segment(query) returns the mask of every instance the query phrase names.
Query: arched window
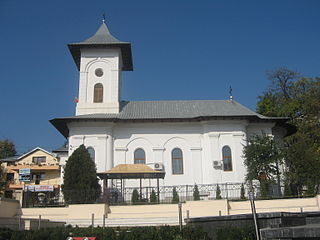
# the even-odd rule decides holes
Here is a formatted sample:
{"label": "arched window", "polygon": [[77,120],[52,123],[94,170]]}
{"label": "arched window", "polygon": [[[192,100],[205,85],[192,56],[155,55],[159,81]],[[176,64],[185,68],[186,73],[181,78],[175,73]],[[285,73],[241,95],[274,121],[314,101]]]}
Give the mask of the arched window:
{"label": "arched window", "polygon": [[89,154],[92,161],[95,162],[95,152],[94,148],[90,147],[88,147],[87,150]]}
{"label": "arched window", "polygon": [[181,149],[177,148],[176,148],[172,150],[172,174],[183,174],[183,154]]}
{"label": "arched window", "polygon": [[100,83],[98,83],[94,85],[94,103],[102,103],[103,101],[103,85]]}
{"label": "arched window", "polygon": [[139,148],[135,150],[134,155],[134,164],[144,164],[146,163],[145,152],[143,149]]}
{"label": "arched window", "polygon": [[223,162],[223,170],[226,171],[232,171],[232,159],[231,150],[229,146],[225,146],[222,148]]}

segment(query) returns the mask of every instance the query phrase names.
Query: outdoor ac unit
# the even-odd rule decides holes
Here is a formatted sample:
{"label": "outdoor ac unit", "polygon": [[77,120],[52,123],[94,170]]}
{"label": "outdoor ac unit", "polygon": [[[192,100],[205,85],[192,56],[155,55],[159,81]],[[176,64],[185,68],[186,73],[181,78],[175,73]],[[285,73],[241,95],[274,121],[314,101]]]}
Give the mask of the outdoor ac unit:
{"label": "outdoor ac unit", "polygon": [[217,168],[220,167],[221,167],[221,161],[213,161],[213,167]]}
{"label": "outdoor ac unit", "polygon": [[154,163],[154,170],[161,170],[159,171],[163,170],[163,166],[164,167],[162,163]]}

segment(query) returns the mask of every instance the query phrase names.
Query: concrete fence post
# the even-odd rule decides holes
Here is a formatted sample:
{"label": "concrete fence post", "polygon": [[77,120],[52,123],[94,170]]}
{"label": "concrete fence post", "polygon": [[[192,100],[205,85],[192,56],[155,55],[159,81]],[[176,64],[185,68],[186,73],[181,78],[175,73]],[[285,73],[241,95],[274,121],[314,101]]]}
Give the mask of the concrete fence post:
{"label": "concrete fence post", "polygon": [[179,223],[180,231],[182,231],[182,204],[180,201],[178,204],[179,218]]}
{"label": "concrete fence post", "polygon": [[38,226],[38,231],[41,227],[41,215],[39,215]]}

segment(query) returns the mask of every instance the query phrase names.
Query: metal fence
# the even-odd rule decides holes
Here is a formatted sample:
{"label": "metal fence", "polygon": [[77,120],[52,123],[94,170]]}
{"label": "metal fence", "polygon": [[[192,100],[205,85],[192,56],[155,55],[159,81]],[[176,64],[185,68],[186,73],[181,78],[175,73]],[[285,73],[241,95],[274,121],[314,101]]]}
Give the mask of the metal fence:
{"label": "metal fence", "polygon": [[35,192],[27,190],[23,192],[23,196],[22,207],[26,208],[37,207],[61,207],[66,205],[64,199],[63,195],[61,193],[53,192]]}
{"label": "metal fence", "polygon": [[[171,203],[177,200],[173,198],[173,192],[175,191],[180,201],[182,202],[195,200],[194,197],[195,189],[196,185],[179,185],[175,186],[163,186],[159,187],[159,202],[158,199],[158,191],[157,187],[131,187],[117,188],[106,188],[97,200],[89,199],[88,203],[107,203],[111,205],[143,204]],[[236,200],[248,198],[249,187],[248,185],[240,183],[226,183],[222,184],[201,184],[197,185],[200,200],[208,200],[221,199]],[[23,195],[23,207],[55,207],[68,205],[68,201],[65,201],[63,194],[61,192],[51,193],[53,192],[41,193],[33,192],[29,191],[25,191]],[[93,196],[92,192],[88,193],[88,189],[87,191],[74,192],[72,193],[78,197],[79,203],[83,200],[81,196]],[[277,186],[275,185],[271,185],[269,189],[268,197],[271,198],[280,195],[276,192]],[[260,197],[260,187],[258,183],[253,186],[255,197]],[[136,196],[134,200],[132,196],[135,190]]]}
{"label": "metal fence", "polygon": [[[225,183],[223,184],[202,184],[197,186],[199,193],[200,200],[204,200],[225,199],[233,200],[240,199],[248,195],[249,188],[247,185],[240,183]],[[152,203],[152,190],[157,197],[157,187],[144,187],[140,189],[139,187],[126,187],[122,190],[115,188],[108,188],[107,192],[108,197],[107,197],[109,204],[115,205],[118,204],[143,204]],[[160,203],[171,203],[176,199],[173,199],[173,195],[174,189],[179,197],[179,200],[183,202],[186,201],[190,201],[194,200],[195,185],[179,185],[177,186],[163,186],[159,188],[159,197]],[[260,195],[259,186],[255,184],[254,191],[258,197]],[[138,199],[133,199],[132,195],[135,190],[138,194]],[[241,188],[243,188],[243,196],[241,196]]]}

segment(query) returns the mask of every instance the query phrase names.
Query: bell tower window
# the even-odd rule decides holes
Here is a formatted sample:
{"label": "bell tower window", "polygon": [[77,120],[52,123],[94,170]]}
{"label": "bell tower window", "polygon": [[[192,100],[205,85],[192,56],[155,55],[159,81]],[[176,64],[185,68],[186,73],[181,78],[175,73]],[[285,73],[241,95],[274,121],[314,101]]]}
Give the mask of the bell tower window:
{"label": "bell tower window", "polygon": [[103,75],[103,70],[100,68],[99,68],[95,70],[95,75],[98,77],[102,77]]}
{"label": "bell tower window", "polygon": [[94,85],[94,103],[102,103],[103,101],[103,85],[100,83],[98,83]]}

